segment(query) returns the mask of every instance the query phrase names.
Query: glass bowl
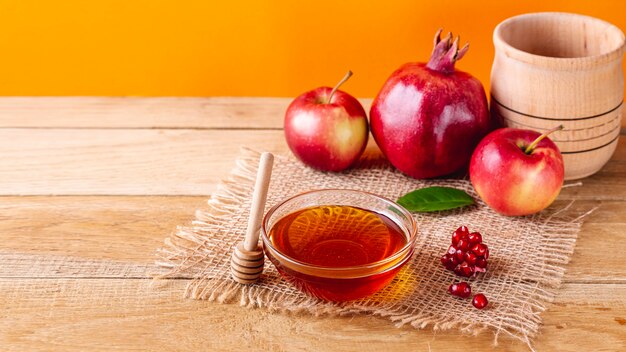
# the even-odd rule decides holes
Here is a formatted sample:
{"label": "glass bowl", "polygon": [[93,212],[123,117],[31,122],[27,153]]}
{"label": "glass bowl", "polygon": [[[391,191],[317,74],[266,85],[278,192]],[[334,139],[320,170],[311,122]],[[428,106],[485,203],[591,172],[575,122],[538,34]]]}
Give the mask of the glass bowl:
{"label": "glass bowl", "polygon": [[[318,298],[331,301],[344,301],[358,299],[375,293],[391,282],[413,253],[417,235],[417,226],[412,216],[405,208],[390,200],[367,192],[338,189],[327,189],[305,192],[283,201],[270,209],[263,220],[261,234],[265,253],[283,277],[300,290]],[[324,266],[298,260],[284,253],[274,241],[277,236],[272,231],[273,226],[286,216],[302,210],[320,206],[348,206],[358,208],[381,215],[393,222],[394,227],[406,237],[406,243],[381,259],[361,265],[345,266]],[[306,240],[316,240],[310,236],[320,236],[320,231],[310,231],[300,234]],[[342,214],[341,221],[349,221],[350,217]],[[323,224],[318,224],[318,228],[324,228]],[[346,256],[351,255],[348,250]],[[361,225],[365,229],[369,227]]]}

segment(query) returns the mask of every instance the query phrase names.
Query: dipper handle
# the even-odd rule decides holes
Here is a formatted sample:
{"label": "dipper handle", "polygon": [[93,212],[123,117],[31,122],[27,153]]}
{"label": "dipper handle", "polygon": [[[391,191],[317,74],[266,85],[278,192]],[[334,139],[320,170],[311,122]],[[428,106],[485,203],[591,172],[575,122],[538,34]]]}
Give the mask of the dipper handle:
{"label": "dipper handle", "polygon": [[247,284],[255,282],[261,274],[263,270],[264,258],[262,249],[258,247],[259,234],[269,186],[274,158],[272,154],[267,152],[262,154],[260,159],[251,206],[246,233],[244,241],[236,246],[231,259],[231,273],[234,279],[240,283]]}
{"label": "dipper handle", "polygon": [[256,180],[248,222],[247,229],[244,241],[244,250],[251,251],[257,249],[260,229],[270,181],[273,164],[273,154],[266,152],[261,155],[259,166],[257,173]]}

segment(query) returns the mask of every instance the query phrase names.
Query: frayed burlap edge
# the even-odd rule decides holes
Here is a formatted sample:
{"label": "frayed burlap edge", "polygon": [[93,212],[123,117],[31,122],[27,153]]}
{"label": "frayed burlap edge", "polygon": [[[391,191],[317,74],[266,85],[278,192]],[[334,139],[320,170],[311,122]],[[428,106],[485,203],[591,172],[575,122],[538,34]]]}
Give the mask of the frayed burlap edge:
{"label": "frayed burlap edge", "polygon": [[[393,305],[385,308],[364,304],[326,302],[307,296],[296,298],[286,297],[280,292],[272,292],[254,285],[241,285],[232,280],[208,277],[204,274],[213,262],[207,260],[209,256],[208,251],[201,252],[207,245],[207,234],[218,234],[223,231],[233,213],[241,208],[242,203],[249,198],[253,188],[260,153],[247,148],[243,148],[229,177],[222,181],[208,201],[208,209],[196,210],[196,219],[188,226],[178,227],[176,232],[165,240],[164,247],[158,250],[157,265],[167,270],[164,274],[155,275],[155,279],[182,278],[192,279],[186,288],[184,297],[226,303],[236,303],[247,308],[264,308],[274,312],[291,313],[303,313],[319,316],[331,315],[342,316],[357,314],[368,314],[389,319],[398,327],[409,325],[420,330],[430,326],[436,331],[457,328],[465,334],[477,335],[486,330],[493,330],[495,346],[501,333],[526,343],[533,350],[532,339],[537,335],[537,331],[511,330],[511,326],[492,325],[451,320],[429,314],[406,314]],[[549,303],[553,301],[573,251],[583,219],[598,208],[592,209],[580,215],[571,216],[565,215],[574,203],[573,201],[561,209],[536,215],[533,219],[543,221],[546,236],[556,236],[565,242],[562,246],[554,246],[550,248],[550,261],[542,282],[549,290],[539,290],[533,305],[534,314],[532,320],[538,327],[541,323],[540,313],[546,310]],[[360,166],[382,162],[377,158],[370,158],[364,157]],[[563,231],[563,221],[567,222],[571,227]],[[202,262],[207,262],[203,268],[197,268]],[[285,156],[277,155],[278,161]],[[579,183],[567,186],[579,186]]]}

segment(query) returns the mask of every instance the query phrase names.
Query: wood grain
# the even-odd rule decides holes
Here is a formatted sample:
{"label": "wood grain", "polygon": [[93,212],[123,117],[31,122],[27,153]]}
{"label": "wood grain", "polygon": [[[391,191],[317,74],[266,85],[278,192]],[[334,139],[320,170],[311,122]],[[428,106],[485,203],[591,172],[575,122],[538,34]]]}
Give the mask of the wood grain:
{"label": "wood grain", "polygon": [[[0,129],[0,195],[206,195],[213,192],[219,180],[225,177],[233,167],[241,146],[276,153],[289,153],[281,131],[261,130],[171,130],[149,129]],[[626,200],[626,186],[621,175],[626,174],[626,139],[621,139],[613,160],[597,174],[582,181],[586,186],[564,191],[562,196],[580,199]],[[376,149],[374,140],[370,137],[369,148]]]}
{"label": "wood grain", "polygon": [[138,195],[207,195],[214,191],[216,184],[234,167],[236,157],[243,145],[270,152],[283,152],[287,149],[281,131],[161,130],[139,129],[91,130],[69,129],[0,129],[0,194],[11,195],[115,194]]}
{"label": "wood grain", "polygon": [[[180,225],[187,224],[192,220],[195,210],[205,207],[206,197],[142,197],[80,196],[40,197],[0,197],[0,221],[3,231],[3,239],[0,243],[0,277],[75,278],[102,278],[147,277],[160,271],[154,265],[155,249],[162,245],[164,238]],[[581,214],[595,207],[599,207],[585,222],[565,278],[566,282],[595,282],[626,283],[626,263],[620,255],[607,255],[606,243],[626,243],[626,201],[578,201],[573,206],[573,211]],[[554,206],[563,208],[569,201],[560,201]]]}
{"label": "wood grain", "polygon": [[[41,128],[156,128],[169,129],[173,128],[196,129],[282,129],[285,111],[292,98],[239,98],[217,97],[198,98],[182,97],[138,98],[102,97],[42,97],[34,99],[30,97],[0,97],[0,128],[20,128],[24,127]],[[360,99],[368,112],[372,99]]]}
{"label": "wood grain", "polygon": [[160,98],[68,97],[48,97],[35,99],[28,97],[1,97],[0,102],[0,127],[9,128],[21,127],[44,128],[189,128],[195,129],[208,128],[282,128],[282,120],[290,99],[282,98],[189,98],[164,97]]}
{"label": "wood grain", "polygon": [[[261,309],[252,311],[236,306],[181,299],[189,279],[181,278],[154,283],[148,278],[159,270],[154,264],[155,252],[167,234],[192,220],[195,210],[205,206],[208,195],[233,167],[241,145],[277,153],[288,152],[280,129],[287,98],[0,98],[0,308],[0,351],[53,350],[81,351],[88,350],[187,350],[388,351],[422,351],[492,350],[490,333],[468,338],[455,330],[447,331],[396,329],[387,320],[369,317],[321,318],[276,314]],[[577,351],[581,350],[620,351],[626,350],[626,261],[618,248],[626,239],[626,141],[623,137],[613,158],[601,172],[583,181],[583,186],[564,188],[555,206],[561,207],[575,199],[574,208],[579,213],[600,206],[585,222],[557,300],[543,316],[544,325],[536,342],[537,350]],[[502,336],[497,351],[527,351],[526,345]],[[372,139],[368,148],[376,150]]]}
{"label": "wood grain", "polygon": [[[66,256],[89,260],[93,259],[114,261],[122,263],[153,263],[155,251],[162,244],[165,237],[176,230],[176,226],[188,224],[194,217],[195,210],[206,206],[207,197],[119,197],[109,196],[87,197],[66,196],[60,197],[39,197],[0,197],[0,225],[2,229],[2,241],[0,241],[0,253],[17,253],[21,254]],[[45,263],[41,263],[38,268],[45,267]],[[4,268],[0,264],[0,272]]]}
{"label": "wood grain", "polygon": [[[89,279],[28,280],[0,279],[0,306],[6,307],[2,313],[9,319],[0,319],[0,337],[3,341],[3,350],[54,350],[74,351],[93,350],[209,350],[214,351],[251,350],[322,351],[458,351],[461,345],[465,351],[481,351],[492,350],[492,336],[486,332],[476,337],[467,336],[455,330],[433,332],[429,329],[418,331],[411,328],[396,329],[386,320],[368,316],[340,317],[317,317],[276,314],[260,309],[252,311],[233,305],[223,305],[183,299],[181,295],[188,280],[175,280],[154,284],[148,280],[124,279],[101,280]],[[620,322],[626,317],[626,291],[619,285],[568,284],[564,286],[554,305],[544,315],[544,327],[536,345],[537,350],[580,351],[581,346],[599,347],[595,350],[616,351],[626,349],[626,325]],[[527,346],[502,335],[497,350],[516,351],[527,351]]]}

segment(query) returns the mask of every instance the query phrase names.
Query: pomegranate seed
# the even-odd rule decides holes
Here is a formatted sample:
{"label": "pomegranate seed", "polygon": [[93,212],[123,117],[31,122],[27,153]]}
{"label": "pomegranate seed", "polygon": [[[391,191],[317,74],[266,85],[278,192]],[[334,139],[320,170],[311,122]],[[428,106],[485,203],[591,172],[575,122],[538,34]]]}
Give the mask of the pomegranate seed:
{"label": "pomegranate seed", "polygon": [[452,244],[448,249],[447,254],[454,255],[456,253],[456,249]]}
{"label": "pomegranate seed", "polygon": [[458,241],[462,238],[467,237],[465,236],[469,235],[469,231],[467,227],[465,226],[461,226],[455,231],[454,232],[452,236],[452,244],[455,245],[456,245]]}
{"label": "pomegranate seed", "polygon": [[452,240],[451,242],[453,246],[456,245],[461,238],[461,236],[455,231],[452,236]]}
{"label": "pomegranate seed", "polygon": [[445,255],[441,257],[441,261],[444,266],[449,270],[453,270],[457,265],[458,264],[453,256],[449,255],[450,254],[445,254]]}
{"label": "pomegranate seed", "polygon": [[468,235],[468,239],[470,243],[470,245],[474,245],[480,243],[482,243],[482,237],[480,233],[478,232],[473,232]]}
{"label": "pomegranate seed", "polygon": [[457,260],[455,256],[450,255],[450,258],[448,262],[448,266],[449,270],[453,270],[460,262]]}
{"label": "pomegranate seed", "polygon": [[[474,245],[471,250],[478,256],[481,257],[485,257],[486,260],[488,256],[488,249],[486,245],[481,243]],[[487,257],[486,255],[487,253]]]}
{"label": "pomegranate seed", "polygon": [[475,265],[476,261],[479,258],[472,252],[466,252],[464,258],[465,261],[470,265]]}
{"label": "pomegranate seed", "polygon": [[471,277],[474,272],[474,267],[465,262],[463,262],[463,263],[457,266],[454,270],[454,271],[457,275],[467,277]]}
{"label": "pomegranate seed", "polygon": [[470,245],[468,240],[464,238],[461,238],[457,243],[455,247],[460,250],[465,251],[466,251],[469,249]]}
{"label": "pomegranate seed", "polygon": [[474,296],[472,302],[473,306],[478,309],[482,309],[486,307],[488,305],[488,301],[484,294],[480,293]]}
{"label": "pomegranate seed", "polygon": [[487,261],[485,258],[481,257],[480,257],[476,259],[476,261],[475,266],[478,268],[485,269],[487,266]]}
{"label": "pomegranate seed", "polygon": [[465,255],[466,252],[465,252],[459,249],[459,250],[456,251],[455,256],[455,257],[459,263],[464,261]]}
{"label": "pomegranate seed", "polygon": [[463,261],[459,261],[456,257],[456,255],[451,255],[450,258],[451,258],[450,261],[456,266],[462,262]]}
{"label": "pomegranate seed", "polygon": [[442,256],[441,257],[440,259],[442,264],[445,266],[449,256],[447,253]]}
{"label": "pomegranate seed", "polygon": [[469,284],[465,282],[460,282],[458,283],[454,283],[450,285],[448,290],[450,294],[463,298],[468,298],[471,294],[471,288]]}

